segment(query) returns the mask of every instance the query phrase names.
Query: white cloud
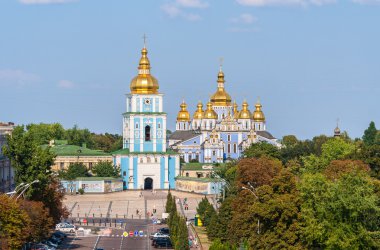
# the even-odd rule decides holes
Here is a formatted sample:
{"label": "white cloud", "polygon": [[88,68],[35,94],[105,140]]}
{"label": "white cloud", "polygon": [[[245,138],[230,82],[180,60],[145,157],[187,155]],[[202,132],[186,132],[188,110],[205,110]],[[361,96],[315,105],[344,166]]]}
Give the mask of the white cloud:
{"label": "white cloud", "polygon": [[41,78],[37,75],[30,73],[25,72],[21,70],[5,69],[2,70],[0,70],[0,86],[13,86],[22,87],[27,85],[31,85],[39,82]]}
{"label": "white cloud", "polygon": [[161,10],[169,17],[171,18],[175,18],[179,17],[189,21],[197,21],[201,20],[201,16],[197,14],[187,12],[185,9],[204,9],[208,7],[209,5],[208,3],[202,0],[174,0],[176,1],[168,2],[166,3],[161,6]]}
{"label": "white cloud", "polygon": [[236,0],[240,5],[249,6],[255,6],[259,7],[264,6],[276,6],[295,5],[299,5],[303,6],[310,5],[321,5],[334,3],[337,1],[335,0]]}
{"label": "white cloud", "polygon": [[252,15],[247,13],[244,13],[242,14],[237,17],[232,18],[229,20],[233,23],[237,23],[250,24],[256,21],[258,19]]}
{"label": "white cloud", "polygon": [[61,80],[58,82],[58,86],[59,88],[70,89],[74,87],[74,83],[72,81],[66,80]]}
{"label": "white cloud", "polygon": [[374,4],[372,5],[380,4],[380,0],[352,0],[352,2],[360,4],[365,4],[370,5]]}
{"label": "white cloud", "polygon": [[20,3],[25,4],[31,5],[34,4],[61,4],[71,2],[78,1],[76,0],[19,0]]}
{"label": "white cloud", "polygon": [[187,8],[206,8],[210,5],[206,2],[201,1],[203,0],[176,0],[176,2],[179,6]]}

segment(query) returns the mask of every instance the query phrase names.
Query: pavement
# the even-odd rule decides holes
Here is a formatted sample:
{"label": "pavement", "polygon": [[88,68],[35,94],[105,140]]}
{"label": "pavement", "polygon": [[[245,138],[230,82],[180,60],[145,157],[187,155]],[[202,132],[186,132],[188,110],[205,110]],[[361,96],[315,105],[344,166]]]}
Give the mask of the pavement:
{"label": "pavement", "polygon": [[[151,245],[149,238],[150,234],[165,226],[153,224],[152,218],[161,219],[165,210],[167,191],[127,191],[105,194],[66,195],[64,203],[70,213],[68,221],[73,223],[80,227],[92,229],[91,235],[81,236],[71,235],[58,249],[93,249],[102,248],[106,250],[111,249],[154,249]],[[171,191],[176,198],[177,210],[189,219],[194,218],[198,204],[204,196],[199,194]],[[135,235],[136,232],[142,231],[144,236]],[[209,197],[210,203],[215,201],[214,196]],[[188,209],[185,210],[184,201],[186,199]],[[123,233],[128,233],[126,238]],[[156,209],[156,213],[152,212]]]}

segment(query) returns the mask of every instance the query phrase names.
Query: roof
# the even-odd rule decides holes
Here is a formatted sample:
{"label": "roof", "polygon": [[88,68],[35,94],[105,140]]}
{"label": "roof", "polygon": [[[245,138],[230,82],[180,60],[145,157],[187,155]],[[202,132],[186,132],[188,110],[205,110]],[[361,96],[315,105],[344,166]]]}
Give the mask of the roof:
{"label": "roof", "polygon": [[265,131],[256,131],[256,133],[260,136],[264,137],[268,139],[277,139],[274,137],[269,132]]}
{"label": "roof", "polygon": [[215,178],[205,178],[189,177],[182,176],[178,176],[174,178],[177,180],[184,180],[200,182],[224,182],[223,180]]}
{"label": "roof", "polygon": [[[58,156],[111,156],[111,155],[100,150],[95,150],[89,149],[85,147],[82,147],[74,145],[55,145],[57,146],[50,147],[50,151],[57,155]],[[45,148],[49,146],[48,145],[44,145],[41,147]]]}
{"label": "roof", "polygon": [[122,178],[114,177],[78,177],[74,180],[85,181],[92,181],[107,180],[122,180]]}
{"label": "roof", "polygon": [[191,130],[189,131],[176,131],[172,133],[169,137],[169,140],[175,140],[184,141],[190,139],[199,135],[200,135],[200,133],[195,131],[196,130]]}
{"label": "roof", "polygon": [[[210,163],[186,163],[181,166],[181,170],[207,170],[209,171],[215,169],[215,168],[214,164]],[[203,169],[203,166],[211,166],[214,168],[212,169]]]}

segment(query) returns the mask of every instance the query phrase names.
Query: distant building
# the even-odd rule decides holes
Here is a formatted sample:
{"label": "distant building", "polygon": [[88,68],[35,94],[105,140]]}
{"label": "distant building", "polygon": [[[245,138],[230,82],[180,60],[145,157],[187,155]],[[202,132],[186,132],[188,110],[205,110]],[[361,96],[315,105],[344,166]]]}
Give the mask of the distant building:
{"label": "distant building", "polygon": [[[49,145],[51,147],[50,149],[56,156],[54,164],[51,169],[55,171],[64,170],[68,168],[70,164],[77,163],[83,163],[86,167],[90,172],[95,164],[96,165],[99,161],[108,161],[112,162],[113,160],[112,155],[99,150],[94,150],[88,149],[85,144],[82,147],[74,145],[68,145],[66,140],[52,140]],[[47,147],[47,145],[44,146]]]}
{"label": "distant building", "polygon": [[179,173],[180,163],[179,154],[171,150],[167,150],[166,133],[167,123],[167,115],[164,111],[163,104],[163,99],[164,95],[158,91],[159,87],[158,80],[150,73],[150,62],[147,55],[148,53],[147,48],[144,46],[138,68],[138,75],[131,80],[130,87],[130,93],[126,95],[126,111],[123,115],[123,149],[112,153],[114,156],[114,164],[120,166],[124,189],[175,189],[175,178]]}
{"label": "distant building", "polygon": [[211,164],[201,163],[188,163],[182,165],[180,175],[176,179],[176,190],[204,194],[220,194],[224,185],[224,181],[213,176],[213,172],[215,171],[215,167]]}
{"label": "distant building", "polygon": [[6,157],[3,154],[2,149],[5,144],[6,146],[6,136],[11,134],[15,125],[11,122],[6,123],[2,122],[0,122],[0,193],[8,192],[13,190],[15,186],[14,177],[14,170],[11,165],[11,161]]}
{"label": "distant building", "polygon": [[231,96],[226,92],[224,74],[220,67],[217,82],[217,90],[211,97],[204,110],[203,105],[200,101],[192,117],[187,109],[187,104],[183,101],[180,105],[180,110],[177,116],[176,131],[169,136],[169,147],[180,153],[181,157],[184,162],[216,163],[221,163],[227,160],[236,159],[242,156],[243,151],[253,143],[264,142],[280,147],[278,140],[269,133],[266,128],[266,121],[265,116],[262,110],[262,106],[260,102],[256,102],[254,111],[250,112],[248,103],[244,100],[240,112],[236,102],[232,103]]}

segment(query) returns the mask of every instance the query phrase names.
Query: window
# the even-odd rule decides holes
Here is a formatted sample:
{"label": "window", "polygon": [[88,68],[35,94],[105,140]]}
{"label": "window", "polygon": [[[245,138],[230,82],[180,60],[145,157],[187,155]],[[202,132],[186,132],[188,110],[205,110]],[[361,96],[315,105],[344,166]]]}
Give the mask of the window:
{"label": "window", "polygon": [[126,187],[126,181],[123,181],[123,186]]}
{"label": "window", "polygon": [[91,161],[89,164],[89,169],[92,170],[93,164]]}
{"label": "window", "polygon": [[158,129],[162,128],[161,127],[161,124],[159,122],[158,124]]}
{"label": "window", "polygon": [[231,135],[229,135],[227,137],[229,142],[230,140],[231,142]]}
{"label": "window", "polygon": [[145,128],[145,141],[150,141],[151,137],[150,139],[150,127],[148,124]]}
{"label": "window", "polygon": [[64,170],[64,162],[61,162],[60,165],[60,169],[63,170]]}
{"label": "window", "polygon": [[237,153],[237,144],[235,142],[234,147],[234,153]]}
{"label": "window", "polygon": [[230,153],[231,153],[231,145],[229,143],[228,146],[227,152]]}
{"label": "window", "polygon": [[138,129],[139,128],[138,123],[136,123],[135,128]]}
{"label": "window", "polygon": [[216,150],[212,151],[212,155],[215,156],[216,155],[216,151],[214,151]]}
{"label": "window", "polygon": [[126,171],[123,171],[123,176],[126,176]]}
{"label": "window", "polygon": [[193,160],[192,159],[192,154],[190,152],[189,157],[189,161]]}

